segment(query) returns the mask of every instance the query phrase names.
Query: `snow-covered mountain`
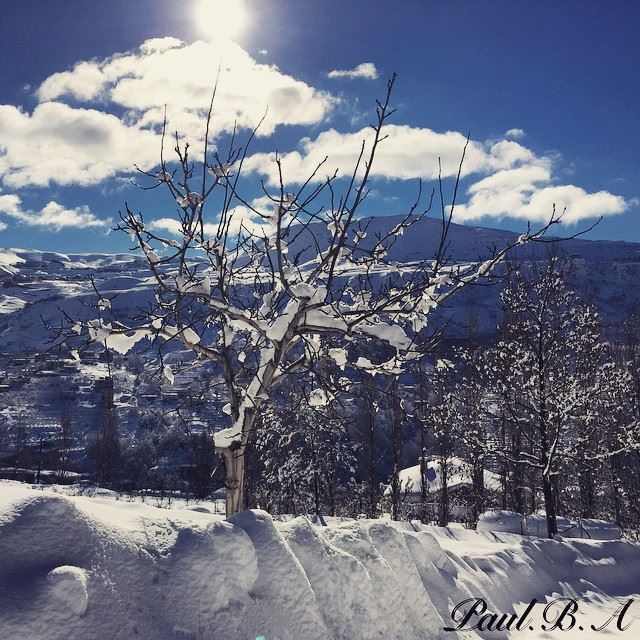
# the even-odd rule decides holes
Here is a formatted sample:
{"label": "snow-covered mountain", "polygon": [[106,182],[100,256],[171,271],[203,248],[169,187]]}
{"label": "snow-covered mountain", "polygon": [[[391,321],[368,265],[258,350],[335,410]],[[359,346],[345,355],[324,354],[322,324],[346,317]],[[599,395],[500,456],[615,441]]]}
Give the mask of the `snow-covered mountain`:
{"label": "snow-covered mountain", "polygon": [[[72,317],[84,318],[95,313],[86,306],[96,297],[89,281],[91,275],[102,295],[113,297],[114,310],[122,316],[133,313],[149,299],[153,286],[145,260],[138,254],[67,254],[21,249],[1,249],[0,257],[0,351],[27,352],[40,350],[52,336],[43,323],[58,324],[62,316],[61,308]],[[544,257],[550,249],[566,257],[565,280],[584,299],[597,305],[606,323],[613,326],[640,305],[640,288],[632,285],[640,279],[640,244],[635,243],[574,239],[557,243],[528,245],[513,252],[513,260],[524,261]],[[467,336],[469,323],[473,324],[475,332],[486,336],[492,333],[499,318],[499,285],[469,287],[454,299],[445,313],[455,320],[449,325],[452,336]],[[493,247],[501,248],[515,241],[518,235],[508,231],[452,224],[449,236],[449,253],[453,262],[475,261],[487,257]],[[432,218],[423,218],[397,239],[389,253],[389,259],[400,264],[414,263],[432,257],[440,241],[440,221]],[[370,219],[365,242],[392,228],[401,220],[399,216],[381,216]],[[311,252],[310,238],[302,234],[290,248],[291,252]],[[321,247],[328,240],[328,229],[319,225],[312,229]]]}
{"label": "snow-covered mountain", "polygon": [[0,253],[0,349],[7,351],[23,351],[27,352],[39,350],[52,336],[44,324],[59,324],[64,312],[79,318],[96,315],[87,305],[95,300],[95,293],[90,282],[92,276],[100,291],[109,296],[115,295],[114,306],[123,313],[137,308],[147,300],[151,292],[152,282],[143,257],[132,254],[81,254],[75,255],[20,249],[2,249]]}

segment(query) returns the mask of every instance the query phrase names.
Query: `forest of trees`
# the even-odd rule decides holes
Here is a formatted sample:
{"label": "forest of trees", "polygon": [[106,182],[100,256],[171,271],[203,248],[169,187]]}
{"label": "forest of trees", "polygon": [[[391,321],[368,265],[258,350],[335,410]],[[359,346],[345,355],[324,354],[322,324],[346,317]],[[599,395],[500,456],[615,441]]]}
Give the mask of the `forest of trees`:
{"label": "forest of trees", "polygon": [[[438,458],[444,471],[453,455],[469,462],[473,486],[467,504],[475,519],[488,505],[525,514],[546,511],[550,536],[557,533],[556,516],[607,519],[626,529],[637,529],[640,522],[637,497],[640,489],[640,456],[638,422],[639,328],[637,316],[630,317],[619,327],[604,326],[595,307],[577,298],[562,282],[563,261],[553,258],[512,270],[501,297],[502,307],[494,341],[446,351],[447,358],[437,355],[445,346],[436,346],[411,372],[400,377],[364,377],[354,383],[355,393],[341,404],[346,411],[341,421],[306,406],[292,394],[280,406],[269,409],[257,431],[256,445],[261,463],[262,484],[256,483],[252,503],[268,506],[278,512],[309,512],[378,515],[382,482],[391,484],[390,512],[395,519],[403,516],[407,491],[399,480],[399,468]],[[487,503],[483,470],[500,475],[502,488],[495,504]],[[436,521],[444,526],[449,520],[444,472]]]}

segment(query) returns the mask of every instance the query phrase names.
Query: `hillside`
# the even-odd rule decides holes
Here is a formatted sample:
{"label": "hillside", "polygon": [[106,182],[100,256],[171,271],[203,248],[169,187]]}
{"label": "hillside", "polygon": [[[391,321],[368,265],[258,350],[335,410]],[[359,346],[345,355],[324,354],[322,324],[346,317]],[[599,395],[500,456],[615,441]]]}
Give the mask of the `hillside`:
{"label": "hillside", "polygon": [[[135,254],[66,254],[20,249],[1,249],[0,256],[0,351],[27,353],[40,350],[51,336],[45,328],[43,320],[51,324],[59,324],[62,309],[72,317],[84,318],[90,315],[87,304],[95,298],[88,279],[92,275],[102,295],[114,296],[113,305],[122,318],[132,314],[150,298],[153,284],[143,258]],[[567,258],[564,275],[567,282],[582,298],[597,305],[605,322],[614,325],[640,305],[640,289],[628,285],[640,279],[640,244],[634,243],[574,239],[557,243],[528,245],[512,253],[513,260],[522,262],[542,258],[551,250]],[[454,299],[444,314],[453,318],[448,331],[452,337],[467,336],[469,321],[473,322],[476,331],[486,337],[493,333],[498,319],[499,285],[481,285],[469,288]],[[452,262],[468,262],[485,258],[493,247],[501,248],[514,241],[518,235],[507,231],[452,224],[449,240],[449,254]],[[440,222],[431,218],[423,218],[397,239],[389,254],[389,259],[401,266],[432,258],[439,240]],[[363,221],[368,225],[366,243],[398,223],[400,216],[382,216]],[[301,234],[290,247],[290,253],[301,252],[302,262],[312,257],[309,235]],[[316,225],[311,228],[321,247],[327,240],[328,232],[325,226]]]}

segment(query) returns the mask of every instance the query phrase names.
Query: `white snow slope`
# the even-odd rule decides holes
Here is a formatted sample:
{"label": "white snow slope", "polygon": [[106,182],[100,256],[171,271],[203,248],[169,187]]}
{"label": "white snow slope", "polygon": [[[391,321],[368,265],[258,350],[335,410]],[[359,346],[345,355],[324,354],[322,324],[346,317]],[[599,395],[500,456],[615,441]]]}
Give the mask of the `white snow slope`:
{"label": "white snow slope", "polygon": [[622,541],[553,541],[516,536],[377,521],[349,521],[318,528],[303,517],[277,524],[263,511],[244,512],[227,522],[201,508],[164,509],[105,498],[73,497],[10,482],[0,482],[0,640],[254,639],[276,640],[295,639],[392,640],[454,638],[564,638],[633,637],[640,629],[633,606],[624,621],[632,627],[624,632],[588,632],[541,633],[538,614],[534,633],[445,632],[453,605],[467,598],[484,597],[491,611],[509,612],[534,598],[543,601],[559,594],[580,599],[580,623],[604,622],[622,602],[640,592],[640,544]]}

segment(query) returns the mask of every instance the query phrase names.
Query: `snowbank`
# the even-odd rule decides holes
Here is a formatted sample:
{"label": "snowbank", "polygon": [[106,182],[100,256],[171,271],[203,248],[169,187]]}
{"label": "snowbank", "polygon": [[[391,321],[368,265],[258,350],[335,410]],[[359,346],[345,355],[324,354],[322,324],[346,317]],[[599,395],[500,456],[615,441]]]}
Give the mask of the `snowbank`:
{"label": "snowbank", "polygon": [[590,539],[603,540],[619,540],[621,537],[620,529],[613,523],[607,521],[595,519],[581,519],[578,524],[578,527],[581,527]]}
{"label": "snowbank", "polygon": [[492,610],[509,611],[534,597],[543,600],[555,593],[575,595],[589,603],[592,610],[614,612],[613,599],[640,593],[640,545],[631,542],[579,540],[552,541],[498,533],[385,521],[345,521],[318,528],[303,516],[280,524],[263,511],[244,512],[226,521],[212,513],[179,508],[169,510],[138,503],[118,502],[107,496],[96,498],[66,496],[10,482],[0,482],[0,640],[116,639],[191,640],[291,639],[392,640],[476,637],[472,631],[463,636],[441,630],[450,620],[451,607],[465,598],[484,597]]}
{"label": "snowbank", "polygon": [[501,510],[490,510],[481,514],[477,523],[477,531],[485,531],[502,532],[516,534],[524,534],[524,516],[516,512]]}
{"label": "snowbank", "polygon": [[[480,515],[477,525],[477,530],[484,532],[500,532],[539,537],[547,537],[547,525],[546,516],[543,512],[526,516],[512,511],[490,510]],[[613,523],[602,520],[592,519],[582,519],[575,521],[562,517],[557,517],[557,527],[559,534],[564,538],[583,538],[597,540],[619,540],[621,536],[619,528]]]}

